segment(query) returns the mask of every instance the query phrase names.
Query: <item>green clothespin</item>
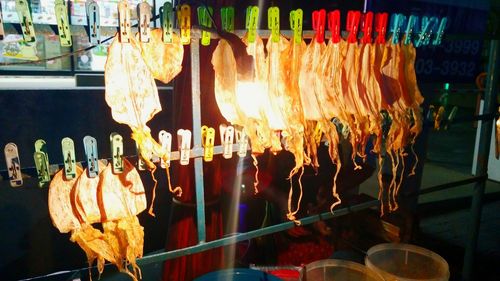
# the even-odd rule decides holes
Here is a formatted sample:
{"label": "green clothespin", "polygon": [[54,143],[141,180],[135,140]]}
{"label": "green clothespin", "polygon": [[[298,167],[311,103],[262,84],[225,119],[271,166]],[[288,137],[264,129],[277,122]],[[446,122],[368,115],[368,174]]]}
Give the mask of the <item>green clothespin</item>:
{"label": "green clothespin", "polygon": [[63,138],[61,142],[63,158],[64,168],[64,172],[66,179],[72,179],[76,177],[76,167],[75,152],[74,143],[72,139],[68,137],[64,138]]}
{"label": "green clothespin", "polygon": [[[203,27],[211,28],[212,26],[211,15],[213,15],[213,8],[211,7],[207,7],[201,6],[197,8],[198,20],[200,26],[205,26]],[[210,45],[211,33],[207,31],[202,31],[201,45],[205,46],[209,46]]]}
{"label": "green clothespin", "polygon": [[222,29],[225,31],[229,32],[233,32],[234,30],[234,7],[230,6],[226,7],[222,7],[221,10],[221,15]]}
{"label": "green clothespin", "polygon": [[303,17],[303,11],[302,9],[298,9],[296,10],[292,10],[290,13],[290,23],[291,29],[293,32],[294,43],[300,44],[302,40]]}
{"label": "green clothespin", "polygon": [[251,43],[255,42],[255,40],[257,32],[257,28],[259,13],[259,7],[257,6],[249,6],[248,8],[247,6],[246,17],[246,27],[248,32],[248,36],[247,38],[249,43]]}
{"label": "green clothespin", "polygon": [[163,42],[166,43],[172,43],[173,41],[173,28],[174,18],[173,7],[172,3],[167,1],[164,4],[160,9],[161,18],[161,22],[163,33]]}
{"label": "green clothespin", "polygon": [[433,41],[432,44],[435,45],[440,45],[441,43],[444,31],[444,30],[446,27],[447,21],[447,17],[444,17],[442,18],[437,31],[436,33],[436,37]]}
{"label": "green clothespin", "polygon": [[37,172],[38,177],[39,187],[45,187],[46,183],[50,182],[50,168],[47,150],[46,143],[44,140],[40,139],[35,142],[35,147],[34,160]]}
{"label": "green clothespin", "polygon": [[404,44],[407,45],[411,43],[412,41],[413,33],[416,25],[418,21],[418,17],[414,15],[410,15],[409,17],[407,26],[405,34],[406,34],[404,41]]}
{"label": "green clothespin", "polygon": [[118,174],[123,172],[124,171],[123,156],[123,137],[117,133],[115,132],[114,132],[110,134],[111,155],[112,163],[112,170],[114,174]]}
{"label": "green clothespin", "polygon": [[55,11],[57,22],[59,37],[61,46],[65,47],[69,47],[72,46],[72,41],[71,32],[69,24],[69,19],[67,11],[67,7],[64,0],[56,0],[55,3]]}
{"label": "green clothespin", "polygon": [[16,0],[16,10],[19,18],[19,22],[20,22],[23,34],[23,38],[26,43],[35,43],[36,41],[36,37],[33,22],[31,16],[30,9],[27,0]]}
{"label": "green clothespin", "polygon": [[270,7],[268,10],[268,27],[271,31],[271,40],[276,43],[279,42],[280,31],[279,14],[279,8],[277,7]]}

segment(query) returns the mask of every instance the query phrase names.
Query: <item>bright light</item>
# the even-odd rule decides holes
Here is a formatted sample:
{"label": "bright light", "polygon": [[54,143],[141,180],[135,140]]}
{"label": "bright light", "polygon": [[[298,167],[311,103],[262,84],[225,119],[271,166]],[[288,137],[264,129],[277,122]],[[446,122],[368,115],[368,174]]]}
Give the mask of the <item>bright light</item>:
{"label": "bright light", "polygon": [[266,84],[262,83],[254,82],[237,82],[236,89],[236,96],[237,102],[241,109],[247,117],[258,119],[262,118],[260,114],[267,94]]}

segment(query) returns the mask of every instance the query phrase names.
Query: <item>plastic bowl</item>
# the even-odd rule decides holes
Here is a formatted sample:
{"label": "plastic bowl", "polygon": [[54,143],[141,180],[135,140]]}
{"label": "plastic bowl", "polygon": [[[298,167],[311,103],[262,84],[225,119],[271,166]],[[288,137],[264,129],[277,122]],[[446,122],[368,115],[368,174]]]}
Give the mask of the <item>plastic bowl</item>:
{"label": "plastic bowl", "polygon": [[326,259],[313,262],[305,266],[305,278],[302,280],[311,281],[331,281],[335,280],[352,281],[384,281],[384,279],[377,273],[361,264],[350,261],[331,259]]}
{"label": "plastic bowl", "polygon": [[279,278],[267,273],[262,271],[245,268],[235,268],[233,269],[229,269],[212,272],[206,274],[202,276],[195,279],[195,281],[215,281],[213,280],[222,281],[282,281]]}
{"label": "plastic bowl", "polygon": [[400,243],[387,243],[374,246],[369,249],[366,256],[365,261],[366,266],[381,274],[386,281],[400,280],[404,281],[429,280],[436,281],[448,281],[450,276],[448,264],[441,256],[427,249],[413,245]]}

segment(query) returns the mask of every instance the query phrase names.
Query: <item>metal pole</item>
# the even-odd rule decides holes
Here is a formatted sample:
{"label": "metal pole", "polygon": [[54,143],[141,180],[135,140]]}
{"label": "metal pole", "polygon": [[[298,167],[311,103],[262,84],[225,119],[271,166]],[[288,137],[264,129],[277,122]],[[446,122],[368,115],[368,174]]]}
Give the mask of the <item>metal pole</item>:
{"label": "metal pole", "polygon": [[[201,141],[201,117],[200,84],[200,56],[199,39],[194,37],[190,44],[191,67],[192,101],[193,141],[194,145],[193,150],[201,149],[202,146]],[[203,172],[203,161],[201,157],[194,157],[194,170],[196,193],[197,222],[198,242],[201,243],[205,242],[206,238],[205,217],[204,185]]]}
{"label": "metal pole", "polygon": [[[482,208],[482,204],[486,181],[486,179],[477,183],[474,188],[470,214],[469,235],[465,250],[464,261],[464,265],[462,273],[462,279],[467,281],[472,280],[473,265],[476,251]],[[492,40],[490,44],[490,49],[488,71],[484,101],[483,114],[492,114],[496,105],[496,98],[498,91],[498,83],[500,62],[499,53],[499,40]],[[479,138],[479,143],[477,159],[476,176],[487,176],[488,161],[490,150],[490,146],[492,131],[492,119],[482,121]]]}

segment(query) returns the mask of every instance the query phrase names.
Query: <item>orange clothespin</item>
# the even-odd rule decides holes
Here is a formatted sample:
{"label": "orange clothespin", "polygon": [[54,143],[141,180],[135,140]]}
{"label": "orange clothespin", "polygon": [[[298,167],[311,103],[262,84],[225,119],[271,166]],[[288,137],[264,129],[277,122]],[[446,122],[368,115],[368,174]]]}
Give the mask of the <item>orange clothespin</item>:
{"label": "orange clothespin", "polygon": [[339,43],[341,39],[340,15],[340,10],[334,10],[336,11],[329,12],[328,15],[328,27],[332,35],[331,39],[333,43]]}
{"label": "orange clothespin", "polygon": [[372,43],[373,22],[373,12],[369,12],[364,15],[362,26],[363,37],[361,39],[361,43],[368,44]]}
{"label": "orange clothespin", "polygon": [[324,41],[325,26],[326,16],[326,10],[322,9],[318,11],[313,11],[312,16],[313,29],[317,32],[315,38],[318,43],[323,43]]}
{"label": "orange clothespin", "polygon": [[386,40],[387,25],[388,19],[388,14],[386,13],[377,13],[375,17],[375,29],[377,33],[377,36],[375,42],[379,44],[385,44]]}
{"label": "orange clothespin", "polygon": [[349,34],[347,39],[348,43],[357,43],[357,39],[359,24],[361,16],[361,12],[359,11],[349,11],[348,14],[347,18],[346,29],[349,33]]}

